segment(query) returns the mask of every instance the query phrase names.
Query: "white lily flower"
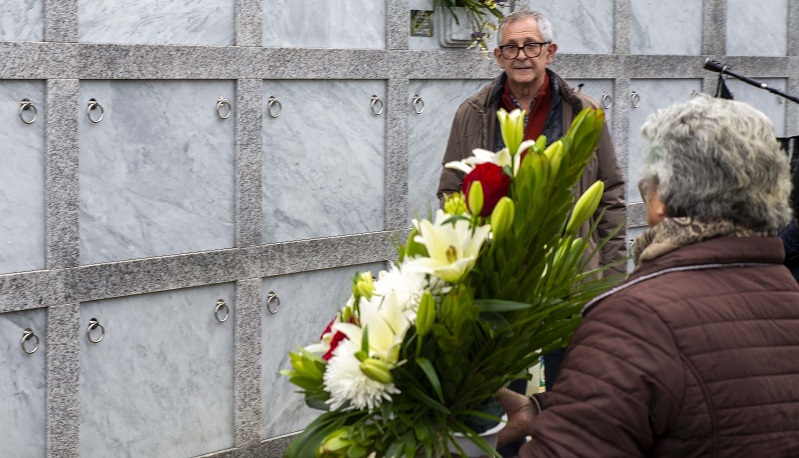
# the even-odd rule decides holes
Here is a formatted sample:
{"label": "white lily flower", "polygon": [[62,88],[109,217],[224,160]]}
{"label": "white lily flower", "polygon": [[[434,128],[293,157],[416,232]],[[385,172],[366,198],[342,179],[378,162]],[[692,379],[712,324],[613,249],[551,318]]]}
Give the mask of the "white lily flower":
{"label": "white lily flower", "polygon": [[374,295],[369,301],[362,297],[359,306],[359,316],[360,326],[344,322],[334,324],[332,329],[343,332],[351,341],[361,344],[364,330],[368,328],[368,336],[369,356],[375,356],[389,363],[396,363],[398,359],[399,347],[411,325],[414,312],[413,310],[407,310],[395,291],[391,291],[385,296]]}
{"label": "white lily flower", "polygon": [[457,283],[473,266],[476,261],[483,243],[487,238],[491,229],[488,224],[472,229],[468,220],[459,220],[453,223],[444,223],[450,216],[441,210],[437,211],[434,223],[427,220],[414,221],[414,226],[418,228],[419,234],[413,239],[418,243],[423,244],[430,256],[415,258],[405,263],[405,268],[430,274],[451,283]]}
{"label": "white lily flower", "polygon": [[476,165],[486,163],[492,163],[501,167],[510,166],[513,160],[507,148],[504,148],[496,153],[480,148],[475,148],[472,153],[473,155],[460,161],[455,161],[447,162],[444,166],[447,168],[458,170],[466,174],[470,173],[474,169]]}

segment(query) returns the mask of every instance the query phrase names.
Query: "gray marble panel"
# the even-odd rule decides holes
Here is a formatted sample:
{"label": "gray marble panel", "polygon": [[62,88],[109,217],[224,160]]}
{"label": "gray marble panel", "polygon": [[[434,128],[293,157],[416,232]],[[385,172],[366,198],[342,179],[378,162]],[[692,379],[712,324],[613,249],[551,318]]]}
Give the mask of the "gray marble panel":
{"label": "gray marble panel", "polygon": [[[233,337],[235,314],[235,293],[233,284],[216,285],[85,303],[81,305],[80,366],[80,443],[81,457],[179,457],[194,456],[229,448],[234,445]],[[85,330],[93,317],[104,327],[104,338],[98,343],[91,343]],[[214,315],[218,299],[223,299],[229,308],[230,318],[221,324]],[[96,341],[100,336],[97,327],[90,335]]]}
{"label": "gray marble panel", "polygon": [[366,49],[386,49],[386,2],[382,0],[361,0],[356,2],[345,0],[263,0],[263,47],[288,47]]}
{"label": "gray marble panel", "polygon": [[[627,175],[627,203],[642,201],[637,185],[640,178],[644,159],[646,155],[646,142],[640,134],[640,129],[648,116],[657,110],[678,102],[686,101],[691,97],[692,91],[701,92],[701,80],[687,79],[639,79],[630,81],[630,91],[638,95],[635,102],[637,109],[633,104],[631,94],[627,94],[624,102],[630,104],[628,177]],[[621,95],[617,95],[617,102],[621,102]]]}
{"label": "gray marble panel", "polygon": [[762,0],[755,2],[748,0],[727,0],[726,33],[726,54],[738,56],[785,56],[787,52],[788,22],[788,0]]}
{"label": "gray marble panel", "polygon": [[545,0],[536,3],[535,8],[543,12],[551,22],[559,53],[613,54],[614,8],[614,0]]}
{"label": "gray marble panel", "polygon": [[[85,81],[81,83],[79,115],[80,173],[80,261],[85,264],[233,247],[234,241],[234,133],[235,111],[228,119],[220,119],[216,109],[218,96],[234,101],[234,81]],[[92,97],[104,107],[105,115],[101,122],[94,124],[86,116],[87,104]]]}
{"label": "gray marble panel", "polygon": [[[612,134],[612,121],[613,107],[615,99],[612,80],[588,79],[567,79],[568,84],[574,89],[578,89],[582,92],[590,96],[601,105],[605,114],[606,121]],[[579,89],[580,83],[584,85]]]}
{"label": "gray marble panel", "polygon": [[632,0],[631,9],[632,16],[630,45],[632,54],[679,55],[699,55],[701,52],[702,34],[703,2],[695,0],[677,0],[666,2],[659,0]]}
{"label": "gray marble panel", "polygon": [[[351,295],[352,279],[356,271],[371,271],[376,278],[379,271],[384,268],[383,263],[372,263],[358,266],[353,266],[267,278],[263,282],[262,385],[262,399],[263,419],[261,438],[265,439],[302,430],[321,412],[307,407],[302,396],[296,392],[298,388],[288,382],[288,377],[279,374],[280,369],[290,369],[289,352],[317,342],[325,327]],[[269,292],[274,292],[280,300],[280,309],[273,315],[266,310],[266,299]]]}
{"label": "gray marble panel", "polygon": [[[439,205],[436,194],[442,169],[442,163],[455,111],[463,100],[487,84],[487,80],[412,80],[409,85],[408,108],[409,112],[408,169],[408,222],[419,216],[426,217],[429,209],[434,211]],[[421,114],[416,114],[413,102],[414,96],[419,96],[425,105]],[[422,107],[417,103],[416,111]]]}
{"label": "gray marble panel", "polygon": [[[372,110],[390,110],[394,107],[386,107],[386,86],[384,81],[272,81],[264,81],[263,114],[263,242],[268,243],[384,230],[385,112],[377,116]],[[283,107],[278,117],[269,116],[271,96]],[[374,94],[381,100],[372,106],[371,98]],[[277,115],[278,111],[275,103],[270,112]]]}
{"label": "gray marble panel", "polygon": [[[44,83],[40,81],[6,81],[0,81],[0,154],[4,163],[0,169],[0,235],[0,273],[6,273],[40,269],[45,266],[44,231]],[[34,106],[20,112],[22,100],[27,98]],[[25,124],[23,120],[32,121],[35,107],[37,118],[32,124]]]}
{"label": "gray marble panel", "polygon": [[[478,47],[467,48],[469,43],[458,43],[459,40],[468,39],[469,27],[463,20],[456,23],[449,12],[436,11],[433,15],[433,32],[431,36],[410,36],[410,31],[405,32],[409,35],[409,49],[416,50],[446,50],[450,52],[481,52]],[[408,0],[409,10],[433,11],[433,0]],[[496,47],[496,35],[492,32],[488,40],[489,53]],[[511,11],[509,7],[501,8],[506,14]],[[447,46],[443,45],[441,41],[448,42]],[[492,15],[492,22],[497,23]],[[489,58],[493,59],[490,53]]]}
{"label": "gray marble panel", "polygon": [[129,44],[160,44],[220,46],[233,45],[235,33],[235,0],[140,0],[136,1],[120,0],[77,0],[78,8],[78,42]]}
{"label": "gray marble panel", "polygon": [[[46,453],[45,443],[46,425],[45,403],[46,399],[46,368],[45,353],[47,348],[46,329],[46,313],[44,308],[27,311],[0,314],[0,368],[0,396],[3,406],[0,410],[0,457],[44,457]],[[39,340],[39,348],[31,354],[25,354],[22,345],[23,331],[30,328]],[[32,337],[25,344],[26,351],[33,351],[36,339]]]}
{"label": "gray marble panel", "polygon": [[44,34],[43,23],[43,0],[4,0],[0,4],[0,41],[43,41]]}
{"label": "gray marble panel", "polygon": [[[747,103],[753,106],[767,115],[774,125],[776,136],[785,136],[786,112],[787,104],[791,102],[784,98],[760,88],[753,86],[733,78],[728,78],[726,81],[727,86],[733,94],[735,100]],[[756,78],[757,81],[766,84],[770,87],[777,89],[784,93],[786,92],[786,80],[779,78]]]}

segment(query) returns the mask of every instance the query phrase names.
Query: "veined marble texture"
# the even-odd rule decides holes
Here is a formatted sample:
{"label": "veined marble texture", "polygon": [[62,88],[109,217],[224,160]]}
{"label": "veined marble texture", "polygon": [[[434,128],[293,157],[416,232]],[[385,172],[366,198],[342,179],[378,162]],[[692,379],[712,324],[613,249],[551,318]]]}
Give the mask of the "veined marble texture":
{"label": "veined marble texture", "polygon": [[727,0],[727,55],[744,56],[785,56],[787,52],[788,0],[761,0],[757,2],[746,0]]}
{"label": "veined marble texture", "polygon": [[[749,104],[766,114],[773,124],[777,137],[785,136],[785,130],[786,108],[788,103],[794,103],[784,98],[760,88],[753,86],[733,78],[728,78],[726,81],[727,86],[733,94],[734,100],[744,102]],[[758,82],[767,84],[769,87],[780,90],[781,92],[786,93],[786,80],[781,78],[755,78]]]}
{"label": "veined marble texture", "polygon": [[694,0],[678,0],[666,2],[658,0],[632,0],[632,16],[630,45],[632,54],[675,55],[701,55],[703,8],[702,2]]}
{"label": "veined marble texture", "polygon": [[[234,362],[233,339],[235,315],[235,288],[231,283],[85,303],[81,304],[80,369],[80,455],[87,457],[181,457],[194,456],[228,448],[234,445],[233,417],[234,407],[233,370]],[[85,332],[91,318],[96,318],[105,331],[102,342],[90,343]],[[218,299],[223,299],[229,308],[230,318],[222,324],[215,317],[214,310]],[[94,340],[99,339],[98,328],[90,334]]]}
{"label": "veined marble texture", "polygon": [[[612,134],[612,118],[613,106],[616,101],[615,99],[612,80],[590,79],[567,79],[567,82],[572,88],[590,96],[601,105],[605,114],[605,120]],[[583,83],[583,87],[579,88],[579,83]]]}
{"label": "veined marble texture", "polygon": [[[353,266],[267,278],[263,280],[263,295],[262,371],[262,400],[263,422],[260,436],[264,439],[302,430],[322,412],[307,407],[302,396],[296,392],[298,388],[289,382],[289,378],[278,373],[283,369],[290,369],[289,352],[317,342],[326,326],[351,295],[352,279],[356,271],[362,272],[371,271],[375,278],[384,266],[382,262],[362,265]],[[266,295],[273,291],[280,300],[280,309],[273,315],[266,310]]]}
{"label": "veined marble texture", "polygon": [[[45,447],[46,423],[45,401],[46,397],[46,368],[45,353],[47,348],[46,327],[46,313],[44,309],[0,314],[0,368],[0,398],[3,406],[0,410],[0,457],[44,457],[46,453]],[[39,349],[31,354],[24,353],[21,344],[25,328],[30,328],[39,339]],[[26,344],[27,351],[32,351],[36,340],[32,338]]]}
{"label": "veined marble texture", "polygon": [[[468,97],[487,84],[489,80],[412,80],[409,84],[409,93],[407,110],[409,111],[408,168],[408,222],[417,217],[427,217],[429,209],[434,213],[439,207],[439,202],[436,196],[442,167],[442,163],[453,119],[458,106]],[[413,98],[418,95],[424,103],[424,111],[420,114],[414,113]]]}
{"label": "veined marble texture", "polygon": [[[44,115],[44,83],[40,81],[17,81],[5,80],[0,82],[0,156],[4,162],[0,170],[0,273],[6,273],[41,269],[45,265],[44,242]],[[33,119],[33,109],[24,110],[20,119],[21,101],[28,98],[37,111],[38,118],[31,124],[25,124],[22,119],[29,121]]]}
{"label": "veined marble texture", "polygon": [[635,79],[630,81],[630,91],[637,94],[636,103],[639,105],[635,108],[631,99],[631,94],[617,94],[617,98],[624,96],[628,98],[626,102],[629,106],[629,146],[628,169],[626,180],[626,187],[627,203],[643,202],[638,187],[647,147],[646,142],[640,134],[640,130],[647,117],[658,109],[663,108],[675,103],[687,101],[691,96],[692,91],[701,91],[701,80],[695,79]]}
{"label": "veined marble texture", "polygon": [[[229,119],[219,119],[216,108],[218,96],[234,102],[234,81],[82,81],[80,92],[80,105],[75,112],[80,118],[80,261],[86,264],[232,247],[234,243],[234,141],[235,105]],[[88,101],[95,98],[105,110],[105,116],[100,123],[91,123],[86,114]]]}
{"label": "veined marble texture", "polygon": [[[397,107],[386,106],[385,81],[270,81],[264,81],[263,120],[263,243],[270,243],[384,230],[384,177],[386,112]],[[282,114],[273,118],[268,114],[270,96],[282,105]],[[381,99],[373,105],[377,112],[382,105],[384,111],[378,116],[370,108],[373,94]],[[272,112],[277,113],[276,105],[272,105]]]}
{"label": "veined marble texture", "polygon": [[535,3],[534,8],[543,12],[552,24],[555,41],[558,45],[558,53],[582,53],[613,54],[614,14],[614,0],[545,0]]}
{"label": "veined marble texture", "polygon": [[291,47],[363,49],[385,49],[386,21],[385,0],[263,0],[263,47]]}
{"label": "veined marble texture", "polygon": [[43,0],[3,0],[0,4],[0,41],[43,41],[44,32],[43,29]]}
{"label": "veined marble texture", "polygon": [[80,42],[127,44],[159,44],[225,46],[234,44],[235,28],[235,0],[139,0],[135,1],[121,0],[77,0],[79,29],[78,36]]}

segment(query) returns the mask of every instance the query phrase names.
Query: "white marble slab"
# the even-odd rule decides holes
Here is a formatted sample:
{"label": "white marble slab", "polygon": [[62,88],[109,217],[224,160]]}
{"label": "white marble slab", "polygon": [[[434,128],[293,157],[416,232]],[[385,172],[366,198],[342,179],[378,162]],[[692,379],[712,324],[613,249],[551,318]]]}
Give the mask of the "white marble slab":
{"label": "white marble slab", "polygon": [[[81,304],[80,369],[80,455],[89,457],[189,457],[229,448],[234,445],[233,334],[235,316],[235,285],[225,284],[92,302]],[[91,318],[96,318],[104,328],[104,339],[98,343],[90,343],[85,331]],[[217,299],[224,299],[232,316],[223,324],[213,316]],[[96,328],[91,335],[95,341],[100,337]]]}
{"label": "white marble slab", "polygon": [[535,2],[535,8],[543,12],[552,24],[553,30],[559,53],[576,53],[613,54],[614,13],[614,0],[544,0]]}
{"label": "white marble slab", "polygon": [[[774,125],[776,135],[779,137],[784,136],[786,131],[786,108],[788,103],[794,103],[782,97],[762,89],[733,78],[728,78],[726,81],[727,86],[733,94],[734,100],[744,102],[749,104],[766,114]],[[768,86],[779,90],[784,93],[786,92],[786,80],[779,78],[756,78],[756,81],[767,84]]]}
{"label": "white marble slab", "polygon": [[755,2],[748,0],[727,0],[727,33],[726,37],[727,55],[744,56],[785,56],[787,52],[788,0],[762,0]]}
{"label": "white marble slab", "polygon": [[630,44],[632,54],[675,55],[701,55],[703,6],[701,1],[693,0],[677,0],[666,2],[658,0],[632,0],[631,5],[632,18]]}
{"label": "white marble slab", "polygon": [[[81,83],[79,115],[80,119],[80,261],[85,264],[233,247],[234,241],[234,134],[235,112],[227,119],[219,119],[216,109],[218,96],[234,101],[234,81],[85,81]],[[94,97],[104,108],[105,116],[100,123],[91,123],[86,114],[87,102]]]}
{"label": "white marble slab", "polygon": [[[475,93],[489,82],[481,80],[412,80],[409,84],[409,95],[407,108],[409,112],[408,167],[408,222],[417,217],[426,217],[429,209],[434,211],[440,206],[436,194],[442,169],[443,158],[455,112],[460,104],[469,96]],[[425,108],[420,115],[414,111],[413,100],[414,96],[420,96]],[[421,109],[421,104],[417,103],[416,110]]]}
{"label": "white marble slab", "polygon": [[44,32],[43,29],[43,0],[3,0],[0,4],[0,41],[43,41]]}
{"label": "white marble slab", "polygon": [[[629,104],[629,142],[628,173],[626,179],[627,188],[626,193],[628,203],[642,202],[638,186],[645,157],[647,144],[641,135],[640,130],[647,117],[658,109],[663,108],[675,103],[686,101],[691,97],[692,91],[701,92],[701,81],[692,79],[633,79],[630,83],[630,91],[639,95],[636,101],[631,100],[631,94],[626,94],[626,99],[622,102]],[[617,94],[617,102],[621,102],[622,94]],[[637,108],[633,107],[633,103],[638,104]]]}
{"label": "white marble slab", "polygon": [[[263,164],[263,242],[268,243],[377,231],[384,229],[384,197],[385,129],[386,111],[377,116],[371,109],[395,109],[386,105],[385,81],[271,81],[264,81]],[[268,115],[270,97],[274,97],[282,105],[282,113],[274,118]],[[373,95],[378,96],[382,102],[370,103]],[[277,113],[276,104],[271,111]]]}
{"label": "white marble slab", "polygon": [[128,44],[158,44],[224,46],[234,44],[235,30],[235,0],[194,0],[190,1],[176,0],[77,0],[79,29],[78,38],[80,42]]}
{"label": "white marble slab", "polygon": [[384,49],[386,45],[386,1],[380,0],[263,0],[263,47],[287,47],[369,49]]}
{"label": "white marble slab", "polygon": [[[46,313],[44,309],[0,314],[0,368],[0,397],[2,404],[0,411],[0,457],[44,457],[46,453],[45,443],[46,427],[46,413],[45,409],[46,385],[45,353],[47,348],[46,329]],[[21,345],[24,330],[30,328],[39,339],[39,348],[33,354],[26,354]],[[32,338],[25,345],[28,351],[33,351],[36,339]]]}
{"label": "white marble slab", "polygon": [[[321,412],[307,407],[302,396],[296,393],[298,388],[288,382],[288,377],[279,374],[279,370],[291,368],[288,356],[289,352],[317,341],[328,323],[351,295],[352,279],[356,271],[372,271],[374,277],[384,266],[382,262],[357,266],[353,266],[267,278],[263,282],[263,298],[262,371],[262,400],[263,422],[260,436],[264,439],[302,430]],[[266,296],[271,290],[280,300],[280,308],[274,315],[266,312]]]}
{"label": "white marble slab", "polygon": [[[591,96],[595,100],[601,105],[605,114],[605,119],[612,134],[612,121],[613,107],[616,101],[613,89],[613,81],[604,79],[567,79],[567,83],[574,89]],[[578,85],[583,84],[581,88]]]}
{"label": "white marble slab", "polygon": [[[44,83],[40,81],[17,81],[5,80],[0,82],[0,155],[4,164],[0,169],[0,273],[5,273],[43,269],[45,264],[44,233]],[[33,121],[34,112],[32,108],[23,111],[20,118],[21,101],[27,98],[34,106],[38,117],[32,124],[25,124],[22,119]]]}

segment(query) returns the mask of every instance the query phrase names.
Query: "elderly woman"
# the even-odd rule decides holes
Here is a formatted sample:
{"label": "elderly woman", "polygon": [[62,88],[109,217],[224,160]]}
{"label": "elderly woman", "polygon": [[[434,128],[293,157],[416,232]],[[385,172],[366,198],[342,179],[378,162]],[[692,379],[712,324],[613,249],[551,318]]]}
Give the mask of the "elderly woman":
{"label": "elderly woman", "polygon": [[653,114],[641,130],[650,145],[640,188],[646,203],[648,230],[637,239],[634,256],[636,267],[626,282],[586,305],[583,321],[572,340],[554,390],[529,398],[504,390],[496,396],[512,418],[500,437],[500,444],[524,435],[533,437],[521,450],[519,457],[612,456],[683,457],[799,457],[799,287],[783,264],[783,244],[775,235],[792,218],[789,206],[790,181],[788,163],[766,115],[743,103],[700,96]]}

